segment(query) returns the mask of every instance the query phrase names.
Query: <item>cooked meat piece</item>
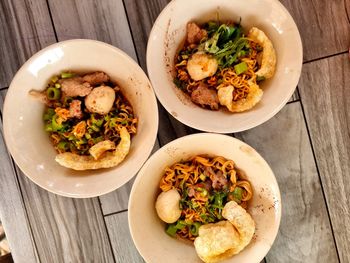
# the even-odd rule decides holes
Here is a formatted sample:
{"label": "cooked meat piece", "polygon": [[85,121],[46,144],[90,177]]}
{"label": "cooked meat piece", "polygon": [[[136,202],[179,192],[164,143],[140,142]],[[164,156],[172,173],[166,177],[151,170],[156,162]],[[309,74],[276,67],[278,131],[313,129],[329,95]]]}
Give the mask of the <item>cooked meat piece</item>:
{"label": "cooked meat piece", "polygon": [[88,82],[91,86],[94,86],[99,84],[103,84],[105,82],[109,81],[109,76],[103,72],[96,72],[88,74],[87,74],[83,76],[83,78],[84,82]]}
{"label": "cooked meat piece", "polygon": [[112,109],[115,99],[115,90],[108,86],[99,86],[101,87],[94,88],[90,94],[85,98],[85,105],[88,110],[93,113],[97,113],[102,115],[106,114]]}
{"label": "cooked meat piece", "polygon": [[214,176],[212,178],[212,185],[214,189],[221,189],[225,186],[227,185],[227,179],[223,174],[221,171],[219,171],[215,174],[214,172]]}
{"label": "cooked meat piece", "polygon": [[208,106],[212,109],[214,110],[218,110],[219,106],[219,101],[216,90],[209,89],[207,85],[203,83],[200,83],[198,87],[192,92],[191,96],[191,100],[196,103],[201,105],[202,106]]}
{"label": "cooked meat piece", "polygon": [[81,101],[79,100],[74,100],[70,103],[69,107],[70,117],[75,117],[79,119],[83,117],[83,114],[81,108]]}
{"label": "cooked meat piece", "polygon": [[191,197],[195,196],[195,192],[196,194],[194,187],[191,187],[191,185],[188,189],[188,196]]}
{"label": "cooked meat piece", "polygon": [[29,95],[38,100],[42,103],[46,104],[48,106],[52,106],[53,104],[53,102],[48,99],[46,95],[46,91],[40,92],[41,91],[31,90],[29,91]]}
{"label": "cooked meat piece", "polygon": [[195,44],[200,42],[200,40],[206,37],[207,37],[207,31],[203,29],[202,29],[195,23],[191,22],[187,24],[187,42],[190,44]]}
{"label": "cooked meat piece", "polygon": [[76,96],[84,97],[88,95],[91,92],[92,88],[90,84],[86,82],[84,82],[83,78],[79,77],[75,77],[71,78],[58,80],[61,85],[61,88],[64,95],[64,96],[73,97],[78,97]]}
{"label": "cooked meat piece", "polygon": [[208,191],[212,190],[211,189],[211,182],[208,180],[207,180],[202,184],[204,184],[204,188]]}

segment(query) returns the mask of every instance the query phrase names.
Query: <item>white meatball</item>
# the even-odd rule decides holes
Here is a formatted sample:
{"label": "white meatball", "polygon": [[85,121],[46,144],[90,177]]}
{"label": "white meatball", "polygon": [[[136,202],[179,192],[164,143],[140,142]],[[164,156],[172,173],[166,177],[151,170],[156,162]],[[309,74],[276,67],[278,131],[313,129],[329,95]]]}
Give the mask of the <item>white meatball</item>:
{"label": "white meatball", "polygon": [[156,201],[156,205],[155,205],[157,213],[160,219],[167,223],[173,223],[177,221],[179,219],[181,215],[181,211],[179,207],[179,203],[181,198],[180,195],[176,189],[173,189],[166,192],[162,192],[158,197]]}
{"label": "white meatball", "polygon": [[216,72],[218,68],[218,63],[216,59],[210,55],[204,54],[206,53],[196,52],[188,61],[187,66],[187,70],[192,79],[198,81],[208,77],[213,76]]}
{"label": "white meatball", "polygon": [[85,99],[85,104],[88,110],[93,113],[97,113],[103,115],[108,113],[111,109],[113,105],[115,98],[115,92],[111,87],[105,86],[99,86],[101,87],[94,88],[91,92]]}

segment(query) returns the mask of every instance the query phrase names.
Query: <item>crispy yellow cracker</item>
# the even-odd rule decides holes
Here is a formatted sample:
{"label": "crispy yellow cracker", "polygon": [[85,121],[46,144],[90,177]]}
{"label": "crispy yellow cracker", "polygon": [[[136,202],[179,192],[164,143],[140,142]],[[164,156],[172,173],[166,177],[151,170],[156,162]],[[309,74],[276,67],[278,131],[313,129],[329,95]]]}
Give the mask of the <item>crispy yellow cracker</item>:
{"label": "crispy yellow cracker", "polygon": [[55,159],[60,165],[76,170],[86,170],[93,169],[108,168],[113,167],[117,165],[122,162],[130,150],[130,146],[131,142],[129,133],[125,127],[123,127],[120,132],[121,140],[116,149],[112,152],[106,152],[99,160],[95,160],[93,156],[83,156],[68,152],[62,153],[57,155]]}
{"label": "crispy yellow cracker", "polygon": [[274,74],[276,66],[276,53],[272,43],[270,40],[263,31],[255,27],[252,27],[249,32],[248,34],[248,38],[249,38],[256,42],[263,48],[262,55],[262,60],[260,69],[256,72],[257,76],[263,77],[267,79],[272,77]]}

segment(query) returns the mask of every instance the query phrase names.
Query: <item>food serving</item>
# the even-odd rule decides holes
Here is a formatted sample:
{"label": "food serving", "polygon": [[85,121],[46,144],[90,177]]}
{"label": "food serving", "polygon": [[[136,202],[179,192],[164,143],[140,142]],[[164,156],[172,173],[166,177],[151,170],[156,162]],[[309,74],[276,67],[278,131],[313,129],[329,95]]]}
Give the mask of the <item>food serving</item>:
{"label": "food serving", "polygon": [[159,185],[161,192],[158,196],[155,206],[159,218],[167,224],[166,233],[173,237],[193,242],[198,256],[205,262],[218,262],[239,253],[249,244],[255,231],[255,223],[251,216],[246,210],[247,206],[253,195],[252,187],[242,171],[236,167],[233,161],[220,156],[213,157],[198,155],[187,160],[176,163],[166,168]]}
{"label": "food serving", "polygon": [[45,123],[45,131],[48,132],[50,139],[55,149],[58,153],[55,160],[61,165],[76,170],[81,170],[96,169],[114,167],[124,160],[129,151],[132,135],[136,134],[138,121],[134,114],[132,107],[123,94],[120,87],[116,83],[112,82],[110,78],[106,73],[97,71],[85,74],[79,74],[72,72],[64,72],[51,78],[45,90],[41,91],[30,90],[29,94],[38,99],[45,104],[45,111],[43,115],[43,120]]}
{"label": "food serving", "polygon": [[217,110],[221,108],[225,108],[232,112],[241,112],[246,111],[254,107],[261,99],[264,91],[259,87],[259,83],[264,80],[273,77],[276,65],[276,54],[272,43],[265,33],[256,27],[251,27],[246,36],[240,23],[211,21],[202,25],[190,21],[187,25],[187,33],[186,38],[175,58],[175,73],[174,82],[176,86],[189,95],[192,101],[198,105],[213,110]]}

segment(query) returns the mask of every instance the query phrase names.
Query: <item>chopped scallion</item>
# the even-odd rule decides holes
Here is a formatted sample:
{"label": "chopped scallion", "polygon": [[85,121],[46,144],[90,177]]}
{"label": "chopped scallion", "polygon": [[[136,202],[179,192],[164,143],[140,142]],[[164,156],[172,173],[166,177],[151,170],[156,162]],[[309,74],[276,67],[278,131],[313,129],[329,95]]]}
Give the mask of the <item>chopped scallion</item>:
{"label": "chopped scallion", "polygon": [[248,70],[248,66],[246,62],[242,62],[234,66],[234,68],[236,72],[237,75],[239,75],[247,71]]}

